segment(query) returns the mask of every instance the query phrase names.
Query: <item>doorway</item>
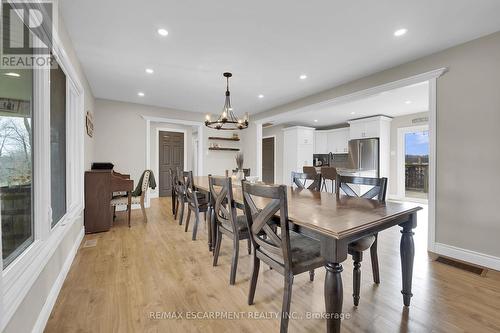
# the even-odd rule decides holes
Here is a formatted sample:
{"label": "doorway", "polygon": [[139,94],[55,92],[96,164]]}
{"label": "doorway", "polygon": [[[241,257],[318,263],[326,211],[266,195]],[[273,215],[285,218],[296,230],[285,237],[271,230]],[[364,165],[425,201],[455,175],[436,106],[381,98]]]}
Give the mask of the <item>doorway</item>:
{"label": "doorway", "polygon": [[172,186],[169,174],[170,169],[176,170],[178,168],[184,171],[184,133],[176,132],[159,131],[159,139],[158,143],[159,151],[158,161],[159,165],[158,172],[159,184],[159,196],[164,197],[171,196],[171,192]]}
{"label": "doorway", "polygon": [[262,139],[262,181],[266,183],[273,184],[275,181],[275,135],[270,137],[266,137]]}
{"label": "doorway", "polygon": [[402,148],[400,150],[400,155],[398,159],[399,178],[399,182],[398,186],[402,197],[409,201],[414,201],[426,203],[429,196],[429,177],[430,169],[429,165],[430,147],[429,127],[426,125],[421,126],[415,126],[398,129],[398,146]]}

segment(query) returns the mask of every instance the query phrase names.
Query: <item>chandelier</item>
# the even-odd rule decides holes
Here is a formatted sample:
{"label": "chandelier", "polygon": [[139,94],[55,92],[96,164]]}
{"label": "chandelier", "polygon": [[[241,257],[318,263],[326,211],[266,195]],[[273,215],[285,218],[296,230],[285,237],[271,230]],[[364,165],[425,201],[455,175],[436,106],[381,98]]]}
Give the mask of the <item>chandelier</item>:
{"label": "chandelier", "polygon": [[247,128],[249,123],[248,118],[248,114],[245,114],[245,118],[241,119],[235,116],[231,104],[229,86],[229,78],[232,77],[232,73],[226,72],[222,74],[226,79],[226,84],[227,86],[225,96],[225,102],[221,114],[216,121],[211,121],[210,116],[211,115],[207,115],[205,122],[205,124],[207,127],[219,130],[241,130]]}

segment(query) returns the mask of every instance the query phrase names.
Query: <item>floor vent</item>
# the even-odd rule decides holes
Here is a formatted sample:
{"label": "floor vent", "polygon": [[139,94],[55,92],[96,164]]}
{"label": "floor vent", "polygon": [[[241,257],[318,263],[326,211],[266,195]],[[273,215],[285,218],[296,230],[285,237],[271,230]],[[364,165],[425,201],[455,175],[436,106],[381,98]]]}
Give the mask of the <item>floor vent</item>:
{"label": "floor vent", "polygon": [[83,248],[94,247],[97,245],[97,239],[92,239],[90,240],[86,240],[83,246]]}
{"label": "floor vent", "polygon": [[439,256],[436,260],[438,262],[463,270],[479,275],[483,276],[486,274],[487,270],[483,268],[465,263],[464,262],[456,261],[455,260]]}

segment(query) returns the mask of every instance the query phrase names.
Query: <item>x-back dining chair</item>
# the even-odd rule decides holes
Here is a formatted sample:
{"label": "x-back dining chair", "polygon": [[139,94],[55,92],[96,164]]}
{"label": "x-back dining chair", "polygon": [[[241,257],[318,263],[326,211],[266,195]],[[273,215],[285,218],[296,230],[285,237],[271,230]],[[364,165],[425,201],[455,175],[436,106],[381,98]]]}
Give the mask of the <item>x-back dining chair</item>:
{"label": "x-back dining chair", "polygon": [[185,232],[189,231],[188,230],[191,214],[193,211],[195,218],[195,223],[193,227],[192,236],[192,240],[196,240],[197,232],[200,221],[200,213],[204,213],[205,221],[207,218],[207,213],[209,206],[208,199],[205,194],[197,191],[194,186],[193,175],[192,171],[182,171],[181,183],[185,191],[185,200],[188,208],[186,221],[185,226]]}
{"label": "x-back dining chair", "polygon": [[217,234],[216,239],[216,244],[213,261],[213,266],[217,265],[223,235],[232,239],[233,243],[232,259],[231,263],[230,280],[231,285],[235,284],[239,252],[239,241],[247,239],[248,243],[248,254],[251,254],[251,244],[247,221],[245,215],[237,215],[236,207],[234,203],[232,187],[232,181],[230,177],[223,177],[209,176],[209,187],[214,205],[214,210]]}
{"label": "x-back dining chair", "polygon": [[[320,191],[321,187],[321,174],[317,173],[312,174],[308,173],[304,173],[296,172],[292,171],[291,174],[292,184],[295,184],[298,188],[303,189],[305,188],[316,191]],[[306,181],[311,180],[311,184],[307,186]]]}
{"label": "x-back dining chair", "polygon": [[185,191],[185,184],[183,171],[179,168],[177,168],[175,174],[175,197],[176,195],[175,213],[174,217],[176,220],[180,210],[179,225],[182,225],[183,221],[184,212],[185,206],[185,202],[187,201]]}
{"label": "x-back dining chair", "polygon": [[176,171],[171,169],[168,170],[171,187],[171,195],[172,209],[172,213],[175,217],[176,213],[176,206],[177,202],[176,195],[176,188],[177,180]]}
{"label": "x-back dining chair", "polygon": [[[254,251],[253,256],[253,268],[248,299],[248,304],[253,305],[261,260],[278,272],[284,275],[284,291],[282,305],[282,312],[280,328],[280,332],[287,332],[289,317],[293,282],[294,276],[309,271],[311,282],[314,278],[314,269],[324,266],[324,260],[320,255],[320,242],[310,237],[291,231],[289,227],[287,201],[287,188],[283,185],[271,185],[253,184],[243,180],[242,187],[245,210]],[[256,201],[266,206],[259,210]],[[274,217],[279,211],[279,218]],[[279,229],[275,227],[278,222]]]}
{"label": "x-back dining chair", "polygon": [[331,190],[333,194],[335,191],[335,183],[337,175],[337,172],[335,167],[322,167],[321,169],[322,183],[322,190],[324,189],[327,193],[328,191],[326,181],[326,180],[330,180],[331,182]]}
{"label": "x-back dining chair", "polygon": [[[337,174],[336,181],[336,192],[337,198],[340,194],[341,189],[346,195],[371,199],[375,199],[381,202],[385,202],[387,186],[387,178],[370,178],[364,177],[342,176]],[[371,263],[374,283],[379,284],[380,278],[377,249],[378,237],[378,232],[373,235],[364,237],[349,244],[348,251],[352,257],[354,262],[353,275],[353,301],[355,306],[358,306],[360,297],[361,268],[361,264],[364,251],[370,248]],[[364,194],[359,195],[349,184],[357,185],[368,185],[373,187]]]}

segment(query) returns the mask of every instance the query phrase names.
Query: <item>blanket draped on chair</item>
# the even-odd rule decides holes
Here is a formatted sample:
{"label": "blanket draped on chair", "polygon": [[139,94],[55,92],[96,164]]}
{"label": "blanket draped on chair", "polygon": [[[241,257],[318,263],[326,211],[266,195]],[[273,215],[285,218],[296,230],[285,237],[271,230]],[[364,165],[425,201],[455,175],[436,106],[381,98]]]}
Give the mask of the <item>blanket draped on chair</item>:
{"label": "blanket draped on chair", "polygon": [[147,171],[151,172],[150,173],[148,184],[148,187],[152,188],[150,189],[155,189],[157,185],[156,184],[155,178],[153,172],[150,170],[145,170],[142,174],[137,184],[135,189],[132,193],[131,195],[134,196],[140,196],[142,193],[142,185],[144,176]]}

